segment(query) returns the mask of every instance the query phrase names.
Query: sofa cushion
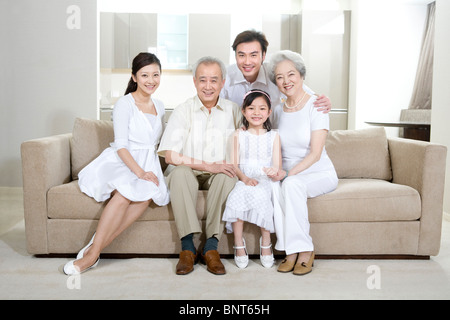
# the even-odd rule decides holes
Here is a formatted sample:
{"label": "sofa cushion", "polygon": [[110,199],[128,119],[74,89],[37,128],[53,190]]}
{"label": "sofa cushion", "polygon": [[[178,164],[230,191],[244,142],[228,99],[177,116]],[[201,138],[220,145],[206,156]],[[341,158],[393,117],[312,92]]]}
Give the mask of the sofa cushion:
{"label": "sofa cushion", "polygon": [[[376,179],[341,179],[336,190],[330,193],[314,198],[308,199],[309,216],[310,222],[356,222],[387,221],[413,221],[419,219],[421,215],[421,202],[419,194],[416,190],[410,187]],[[107,202],[100,203],[80,192],[77,180],[66,184],[53,187],[48,192],[48,218],[52,219],[91,220],[98,220]],[[174,221],[171,205],[160,207],[151,202],[149,209],[138,219],[145,221]],[[197,209],[199,221],[206,219],[205,213],[206,209],[206,191],[200,191],[198,195]]]}
{"label": "sofa cushion", "polygon": [[[102,202],[97,202],[92,198],[81,192],[77,180],[66,184],[60,185],[50,188],[47,195],[48,213],[48,218],[53,219],[73,219],[96,220],[100,219],[102,212],[108,201]],[[174,218],[170,204],[162,207],[158,206],[152,202],[149,207],[138,220],[149,221],[172,221]],[[205,213],[206,211],[206,191],[200,191],[198,195],[197,208],[198,218],[203,220],[206,219]]]}
{"label": "sofa cushion", "polygon": [[308,199],[309,218],[310,222],[362,222],[405,221],[415,221],[421,217],[421,199],[418,191],[408,186],[397,184],[382,180],[376,179],[340,179],[336,190],[330,193],[314,198]]}
{"label": "sofa cushion", "polygon": [[113,121],[101,120],[95,120],[79,118],[76,118],[74,124],[73,133],[71,141],[71,145],[72,179],[74,180],[78,179],[78,174],[84,167],[98,156],[103,150],[107,148],[114,139]]}
{"label": "sofa cushion", "polygon": [[388,145],[385,129],[381,127],[370,128],[357,130],[338,130],[329,132],[326,143],[326,150],[334,165],[339,178],[363,178],[388,180],[392,180],[392,175]]}

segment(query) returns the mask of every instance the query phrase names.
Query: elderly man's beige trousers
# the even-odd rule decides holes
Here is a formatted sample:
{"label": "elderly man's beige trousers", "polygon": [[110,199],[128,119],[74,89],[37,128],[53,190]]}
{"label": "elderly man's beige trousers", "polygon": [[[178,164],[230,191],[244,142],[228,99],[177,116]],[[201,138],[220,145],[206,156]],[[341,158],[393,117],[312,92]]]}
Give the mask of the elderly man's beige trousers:
{"label": "elderly man's beige trousers", "polygon": [[177,227],[178,233],[180,239],[189,234],[202,232],[198,214],[196,210],[197,202],[198,190],[208,190],[206,202],[206,238],[215,237],[219,240],[224,229],[224,224],[222,217],[228,195],[234,187],[238,178],[231,178],[224,174],[216,174],[204,173],[190,168],[186,166],[177,166],[171,171],[167,177],[167,184],[170,191],[171,204]]}

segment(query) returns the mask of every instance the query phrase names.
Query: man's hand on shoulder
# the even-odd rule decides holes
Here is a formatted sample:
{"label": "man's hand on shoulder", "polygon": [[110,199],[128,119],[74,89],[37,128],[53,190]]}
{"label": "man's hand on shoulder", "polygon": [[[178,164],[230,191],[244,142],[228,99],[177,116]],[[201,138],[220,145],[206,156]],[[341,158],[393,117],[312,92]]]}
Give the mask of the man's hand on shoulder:
{"label": "man's hand on shoulder", "polygon": [[316,100],[314,103],[314,105],[317,109],[317,111],[321,111],[326,114],[327,113],[329,113],[331,109],[331,102],[329,98],[327,96],[323,95],[318,95]]}

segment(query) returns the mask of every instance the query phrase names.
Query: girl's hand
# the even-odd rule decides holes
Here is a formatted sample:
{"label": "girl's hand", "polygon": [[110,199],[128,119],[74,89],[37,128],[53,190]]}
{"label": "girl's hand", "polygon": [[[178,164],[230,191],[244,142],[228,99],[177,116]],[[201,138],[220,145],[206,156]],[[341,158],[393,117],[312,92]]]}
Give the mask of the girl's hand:
{"label": "girl's hand", "polygon": [[246,184],[244,185],[250,186],[254,186],[258,185],[258,181],[254,179],[250,178],[247,177],[247,178],[242,181]]}
{"label": "girl's hand", "polygon": [[158,179],[154,173],[150,171],[146,172],[143,172],[143,173],[139,175],[139,179],[145,180],[148,181],[155,183],[156,186],[159,186],[159,182]]}
{"label": "girl's hand", "polygon": [[282,169],[272,168],[274,167],[269,167],[267,168],[263,168],[263,170],[269,178],[273,181],[279,181],[286,177],[286,171]]}

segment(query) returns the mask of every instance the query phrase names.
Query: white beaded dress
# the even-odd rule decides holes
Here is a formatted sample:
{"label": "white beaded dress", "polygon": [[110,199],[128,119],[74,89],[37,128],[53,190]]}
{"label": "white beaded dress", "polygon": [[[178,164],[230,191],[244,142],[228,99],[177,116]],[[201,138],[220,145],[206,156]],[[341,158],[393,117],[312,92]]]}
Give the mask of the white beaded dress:
{"label": "white beaded dress", "polygon": [[263,171],[263,167],[272,167],[273,149],[274,141],[277,133],[273,130],[261,135],[256,135],[246,131],[240,130],[238,135],[239,143],[239,168],[245,175],[258,181],[257,186],[247,186],[243,181],[238,181],[228,197],[225,210],[223,216],[223,221],[226,221],[226,228],[229,233],[233,232],[231,223],[241,220],[255,224],[273,233],[274,231],[273,213],[272,192],[272,182]]}

